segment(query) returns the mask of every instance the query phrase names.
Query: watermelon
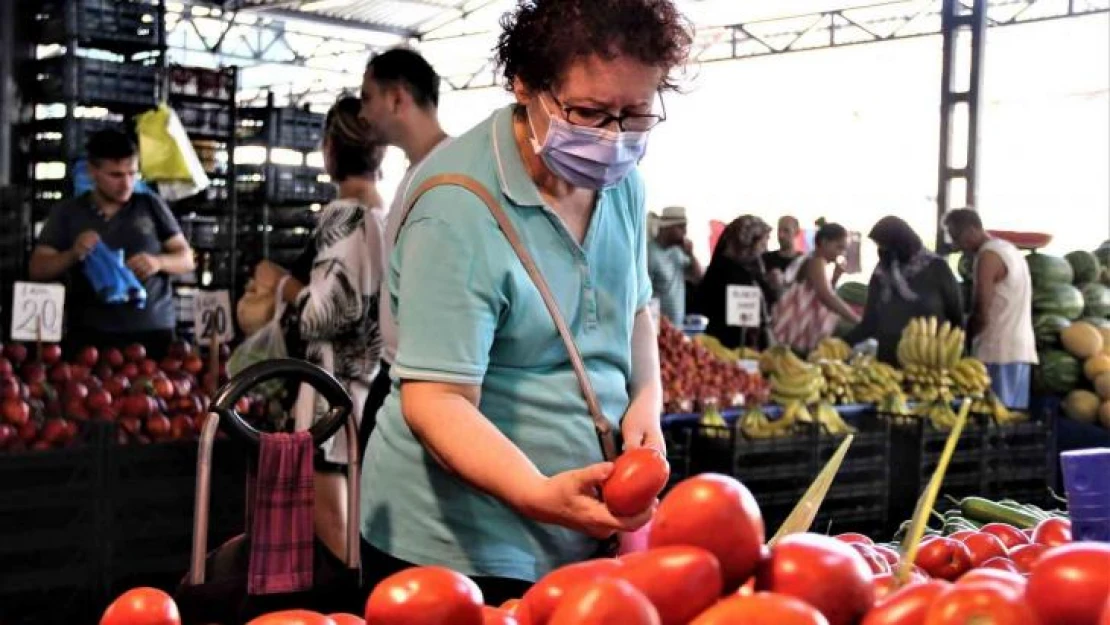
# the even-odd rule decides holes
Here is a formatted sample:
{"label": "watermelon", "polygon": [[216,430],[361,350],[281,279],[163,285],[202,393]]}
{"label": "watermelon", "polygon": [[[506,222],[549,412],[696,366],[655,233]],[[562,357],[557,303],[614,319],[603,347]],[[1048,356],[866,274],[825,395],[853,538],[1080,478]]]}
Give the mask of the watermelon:
{"label": "watermelon", "polygon": [[838,296],[847,303],[856,306],[865,306],[867,301],[868,289],[867,285],[857,282],[846,282],[837,289]]}
{"label": "watermelon", "polygon": [[1032,253],[1025,256],[1028,265],[1034,290],[1046,285],[1055,284],[1071,284],[1074,280],[1074,272],[1069,262],[1062,258],[1044,254]]}
{"label": "watermelon", "polygon": [[1034,331],[1038,348],[1051,348],[1060,346],[1060,332],[1070,326],[1070,320],[1058,315],[1047,314],[1034,317],[1033,322]]}
{"label": "watermelon", "polygon": [[1092,283],[1084,286],[1081,291],[1085,302],[1084,315],[1088,317],[1101,318],[1110,318],[1110,289],[1098,283]]}
{"label": "watermelon", "polygon": [[1098,259],[1103,267],[1110,267],[1110,240],[1102,244],[1098,249],[1093,252],[1094,256]]}
{"label": "watermelon", "polygon": [[1094,254],[1084,251],[1075,251],[1064,256],[1072,268],[1074,275],[1073,282],[1077,285],[1084,285],[1093,282],[1099,278],[1101,271],[1101,265],[1099,260]]}
{"label": "watermelon", "polygon": [[958,273],[962,280],[967,281],[972,281],[974,278],[974,267],[975,255],[966,253],[966,252],[961,254],[958,264]]}
{"label": "watermelon", "polygon": [[1040,354],[1040,381],[1044,389],[1052,393],[1063,394],[1073,390],[1079,382],[1082,375],[1082,366],[1078,360],[1066,352],[1059,350],[1048,350]]}
{"label": "watermelon", "polygon": [[1037,315],[1050,314],[1059,315],[1071,321],[1078,319],[1082,316],[1084,308],[1084,301],[1082,292],[1070,284],[1048,284],[1034,290],[1033,299],[1033,310]]}

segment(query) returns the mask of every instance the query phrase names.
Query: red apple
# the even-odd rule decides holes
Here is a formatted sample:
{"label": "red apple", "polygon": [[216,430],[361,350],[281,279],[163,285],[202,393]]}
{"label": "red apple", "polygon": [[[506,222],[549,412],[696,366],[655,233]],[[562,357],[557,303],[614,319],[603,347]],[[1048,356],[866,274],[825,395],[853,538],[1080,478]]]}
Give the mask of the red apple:
{"label": "red apple", "polygon": [[167,351],[168,356],[182,360],[193,353],[193,349],[191,344],[185,341],[179,340],[172,342]]}
{"label": "red apple", "polygon": [[172,380],[173,387],[175,396],[181,398],[188,397],[192,391],[193,385],[192,381],[184,377],[177,377]]}
{"label": "red apple", "polygon": [[204,368],[204,360],[198,355],[194,354],[190,354],[183,360],[183,369],[191,374],[196,375],[200,374]]}
{"label": "red apple", "polygon": [[171,433],[172,425],[169,419],[164,415],[160,413],[154,413],[146,420],[145,427],[145,431],[155,440],[161,440],[167,438]]}
{"label": "red apple", "polygon": [[144,346],[140,344],[131,344],[124,349],[125,359],[136,364],[146,359],[146,350]]}
{"label": "red apple", "polygon": [[68,439],[69,429],[66,420],[59,418],[53,418],[46,421],[43,426],[40,436],[42,440],[52,444],[62,444]]}
{"label": "red apple", "polygon": [[38,438],[38,428],[34,422],[29,421],[18,427],[20,438],[24,444],[30,445],[33,442]]}
{"label": "red apple", "polygon": [[28,423],[30,418],[30,408],[28,404],[21,399],[5,399],[0,405],[0,412],[7,423],[17,427],[22,427]]}
{"label": "red apple", "polygon": [[26,361],[28,353],[26,346],[18,343],[10,343],[4,347],[4,354],[13,365],[21,365]]}
{"label": "red apple", "polygon": [[50,381],[59,386],[64,385],[72,379],[72,371],[70,365],[67,363],[58,363],[50,369]]}
{"label": "red apple", "polygon": [[133,394],[124,398],[119,412],[121,416],[125,417],[144,418],[151,414],[153,407],[151,399],[148,396],[140,394]]}
{"label": "red apple", "polygon": [[6,358],[0,357],[0,378],[14,376],[14,368],[10,360]]}
{"label": "red apple", "polygon": [[68,433],[67,442],[71,442],[74,441],[79,433],[79,427],[76,422],[71,420],[67,420],[66,422]]}
{"label": "red apple", "polygon": [[84,382],[91,377],[91,370],[83,364],[71,364],[70,367],[71,375],[71,379],[82,382]]}
{"label": "red apple", "polygon": [[0,400],[15,399],[20,399],[22,394],[21,384],[16,378],[0,378]]}
{"label": "red apple", "polygon": [[16,428],[9,424],[4,423],[0,423],[0,450],[8,448],[14,441],[18,440],[18,432]]}
{"label": "red apple", "polygon": [[158,362],[148,358],[143,360],[139,364],[139,370],[141,374],[150,377],[155,375],[159,371]]}
{"label": "red apple", "polygon": [[72,380],[65,385],[63,395],[67,398],[74,398],[82,400],[88,397],[89,391],[88,386],[79,381]]}
{"label": "red apple", "polygon": [[124,365],[125,361],[124,356],[120,350],[116,348],[111,348],[102,355],[103,363],[111,367],[112,369],[117,370]]}
{"label": "red apple", "polygon": [[52,365],[59,362],[62,357],[62,351],[60,346],[56,344],[43,344],[42,349],[42,355],[41,359],[44,364],[48,365]]}
{"label": "red apple", "polygon": [[75,359],[74,362],[90,368],[96,367],[100,358],[99,352],[95,346],[87,346],[81,350]]}
{"label": "red apple", "polygon": [[162,371],[168,374],[176,373],[182,370],[182,360],[171,357],[166,357],[158,364]]}
{"label": "red apple", "polygon": [[64,403],[64,413],[66,417],[80,421],[87,421],[89,418],[89,412],[86,407],[84,398],[72,397]]}
{"label": "red apple", "polygon": [[193,421],[189,416],[183,415],[176,415],[171,421],[171,437],[174,439],[187,439],[192,438],[195,434],[195,425]]}
{"label": "red apple", "polygon": [[166,400],[172,399],[175,393],[174,384],[167,378],[163,376],[159,376],[151,379],[151,385],[155,396],[161,399]]}
{"label": "red apple", "polygon": [[86,407],[91,413],[106,408],[110,408],[112,404],[112,395],[106,390],[100,389],[89,393],[86,399]]}
{"label": "red apple", "polygon": [[139,375],[139,368],[137,364],[132,362],[127,362],[121,367],[120,372],[122,375],[131,380],[135,380]]}
{"label": "red apple", "polygon": [[[49,417],[61,417],[63,414],[63,403],[57,398],[56,397],[45,400],[44,404],[43,413]],[[33,399],[30,401],[41,401]]]}
{"label": "red apple", "polygon": [[126,416],[118,419],[118,423],[121,430],[129,435],[133,436],[138,434],[142,426],[141,420],[135,417]]}
{"label": "red apple", "polygon": [[124,395],[127,390],[131,387],[131,383],[129,379],[122,375],[114,375],[104,379],[103,389],[112,395],[112,397],[120,397]]}
{"label": "red apple", "polygon": [[115,421],[118,416],[118,412],[114,405],[111,405],[100,408],[90,410],[90,415],[92,419],[99,421],[108,422]]}
{"label": "red apple", "polygon": [[45,382],[47,378],[45,369],[40,363],[25,363],[21,369],[21,377],[28,385],[38,382]]}

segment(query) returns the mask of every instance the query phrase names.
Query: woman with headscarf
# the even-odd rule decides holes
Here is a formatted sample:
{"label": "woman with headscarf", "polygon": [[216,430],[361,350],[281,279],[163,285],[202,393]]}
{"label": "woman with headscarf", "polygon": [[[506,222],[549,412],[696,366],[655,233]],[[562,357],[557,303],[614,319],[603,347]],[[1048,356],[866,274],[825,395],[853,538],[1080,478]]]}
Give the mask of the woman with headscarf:
{"label": "woman with headscarf", "polygon": [[880,261],[870,280],[867,302],[861,323],[850,332],[846,338],[851,344],[873,337],[878,343],[878,357],[885,362],[897,364],[896,350],[903,330],[914,317],[936,317],[941,323],[947,321],[956,326],[963,326],[963,308],[958,282],[950,267],[942,258],[928,251],[920,238],[904,220],[893,216],[886,216],[876,224],[869,235],[879,248]]}
{"label": "woman with headscarf", "polygon": [[[730,348],[746,346],[763,349],[767,344],[767,331],[770,305],[773,301],[774,292],[767,275],[761,257],[766,250],[771,227],[761,219],[752,215],[744,215],[731,222],[722,233],[709,266],[702,280],[698,294],[698,311],[710,319],[706,333],[716,338],[724,345]],[[727,317],[728,287],[733,286],[758,286],[762,295],[762,309],[758,327],[748,328],[729,325]]]}

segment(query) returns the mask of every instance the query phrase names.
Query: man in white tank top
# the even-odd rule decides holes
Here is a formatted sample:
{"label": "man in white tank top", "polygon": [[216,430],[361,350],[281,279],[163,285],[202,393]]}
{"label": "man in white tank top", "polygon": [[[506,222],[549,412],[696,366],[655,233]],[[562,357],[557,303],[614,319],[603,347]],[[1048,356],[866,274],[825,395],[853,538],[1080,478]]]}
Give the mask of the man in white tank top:
{"label": "man in white tank top", "polygon": [[1032,287],[1030,275],[1023,254],[1011,243],[992,237],[986,233],[979,215],[974,210],[963,209],[949,212],[944,223],[952,241],[964,252],[975,255],[973,307],[968,331],[973,341],[973,355],[987,364],[992,380],[992,388],[1005,405],[1018,409],[1028,408],[1031,368],[1037,361],[1031,309]]}

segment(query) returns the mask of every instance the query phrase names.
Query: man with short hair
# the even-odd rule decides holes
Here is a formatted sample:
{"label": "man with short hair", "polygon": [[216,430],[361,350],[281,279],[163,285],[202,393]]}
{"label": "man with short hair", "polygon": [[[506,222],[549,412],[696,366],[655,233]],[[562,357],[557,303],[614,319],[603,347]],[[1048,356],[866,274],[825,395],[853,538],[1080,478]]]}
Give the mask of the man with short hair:
{"label": "man with short hair", "polygon": [[[440,77],[420,54],[407,48],[395,48],[371,57],[365,71],[361,94],[363,119],[368,124],[375,139],[403,150],[409,162],[409,168],[396,190],[387,219],[383,250],[385,267],[390,267],[390,258],[401,222],[405,198],[417,169],[431,154],[451,141],[438,121]],[[376,421],[376,413],[391,389],[390,369],[397,355],[398,334],[388,289],[388,281],[384,281],[381,288],[380,325],[383,342],[381,370],[370,389],[360,428],[360,449],[364,449]]]}
{"label": "man with short hair", "polygon": [[685,208],[673,206],[664,208],[659,216],[649,215],[649,222],[656,232],[648,242],[648,269],[653,289],[653,297],[659,301],[661,316],[680,328],[684,324],[686,313],[686,283],[698,284],[704,271],[692,252],[692,243],[687,237],[687,221]]}
{"label": "man with short hair", "polygon": [[[171,276],[193,271],[195,264],[193,253],[177,221],[164,202],[156,195],[134,191],[138,167],[137,147],[127,134],[119,130],[107,129],[92,134],[88,142],[88,172],[93,182],[91,190],[56,204],[50,211],[30,260],[29,275],[33,281],[53,281],[64,277],[68,283],[66,310],[67,321],[66,344],[73,348],[88,345],[106,348],[138,343],[144,345],[152,358],[161,358],[174,338],[176,315],[172,294]],[[82,262],[101,240],[109,249],[122,251],[127,265],[143,285],[147,294],[145,307],[105,303],[97,295],[82,270]]]}
{"label": "man with short hair", "polygon": [[944,224],[952,241],[964,252],[975,256],[972,314],[967,331],[972,338],[973,355],[985,363],[990,373],[994,392],[1007,407],[1019,409],[1028,408],[1031,367],[1038,362],[1031,313],[1032,285],[1027,264],[1021,252],[1011,243],[992,237],[986,233],[979,215],[973,210],[961,209],[950,212],[945,218]]}
{"label": "man with short hair", "polygon": [[778,250],[765,252],[762,257],[764,267],[771,285],[778,296],[784,293],[794,278],[797,271],[800,267],[802,254],[797,248],[797,238],[800,231],[800,224],[796,217],[785,215],[778,220],[777,227],[777,237],[779,245]]}

